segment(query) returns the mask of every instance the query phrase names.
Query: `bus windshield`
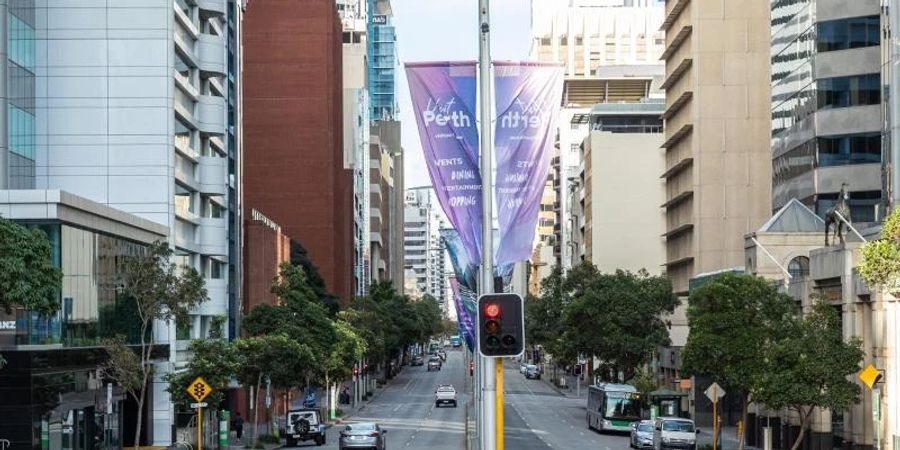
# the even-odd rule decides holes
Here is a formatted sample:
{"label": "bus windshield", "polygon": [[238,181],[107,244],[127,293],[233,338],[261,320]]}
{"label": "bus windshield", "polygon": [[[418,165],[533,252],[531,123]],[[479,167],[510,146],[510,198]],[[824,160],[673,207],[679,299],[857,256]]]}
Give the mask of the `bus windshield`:
{"label": "bus windshield", "polygon": [[605,406],[604,417],[608,419],[628,419],[635,420],[639,419],[641,414],[639,396],[633,393],[619,392],[606,392],[606,402]]}

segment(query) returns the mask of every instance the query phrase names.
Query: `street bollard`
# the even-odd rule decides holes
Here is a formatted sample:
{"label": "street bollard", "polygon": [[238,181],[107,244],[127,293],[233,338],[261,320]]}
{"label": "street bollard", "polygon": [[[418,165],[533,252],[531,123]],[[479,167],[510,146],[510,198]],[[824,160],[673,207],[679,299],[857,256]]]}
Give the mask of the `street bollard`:
{"label": "street bollard", "polygon": [[226,410],[220,413],[219,430],[219,449],[229,449],[229,444],[228,440],[229,432],[230,412]]}
{"label": "street bollard", "polygon": [[772,429],[769,427],[763,427],[763,450],[772,450]]}

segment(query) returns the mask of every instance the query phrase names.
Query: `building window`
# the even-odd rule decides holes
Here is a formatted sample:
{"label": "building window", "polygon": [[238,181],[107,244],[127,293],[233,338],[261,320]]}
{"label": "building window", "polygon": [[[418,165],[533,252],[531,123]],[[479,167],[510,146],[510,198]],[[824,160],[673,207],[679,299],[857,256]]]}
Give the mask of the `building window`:
{"label": "building window", "polygon": [[859,17],[821,22],[817,23],[817,48],[819,52],[824,52],[857,48],[880,45],[880,21],[878,15]]}
{"label": "building window", "polygon": [[803,278],[809,276],[809,258],[804,256],[798,256],[791,260],[788,266],[788,271],[792,278]]}
{"label": "building window", "polygon": [[[876,216],[876,209],[882,202],[882,191],[859,191],[849,193],[849,200],[851,217],[849,219],[854,223],[870,223],[875,222]],[[816,213],[823,218],[827,211],[837,203],[839,193],[822,193],[817,195],[816,208]]]}
{"label": "building window", "polygon": [[872,133],[858,135],[818,137],[818,165],[823,167],[855,164],[880,163],[882,156],[882,138],[880,133]]}
{"label": "building window", "polygon": [[818,110],[844,107],[881,104],[881,91],[880,74],[868,74],[864,75],[821,79],[817,81],[818,97]]}

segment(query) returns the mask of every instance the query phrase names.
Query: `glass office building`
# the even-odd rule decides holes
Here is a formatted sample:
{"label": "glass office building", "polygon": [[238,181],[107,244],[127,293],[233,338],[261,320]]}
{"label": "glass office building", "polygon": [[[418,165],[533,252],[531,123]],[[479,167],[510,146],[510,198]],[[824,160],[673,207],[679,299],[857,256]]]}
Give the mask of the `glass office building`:
{"label": "glass office building", "polygon": [[396,34],[389,0],[368,0],[369,4],[368,27],[368,50],[369,58],[368,81],[368,88],[370,96],[370,116],[372,120],[386,120],[395,118],[396,112],[396,68],[397,64],[396,41]]}
{"label": "glass office building", "polygon": [[[36,159],[35,134],[35,12],[33,0],[21,0],[10,2],[6,19],[7,30],[8,62],[6,66],[7,112],[7,126],[6,135],[8,152],[6,157],[8,174],[7,187],[11,189],[27,189],[35,187],[35,163]],[[3,168],[0,168],[0,179],[2,179]],[[0,188],[5,187],[0,182]]]}
{"label": "glass office building", "polygon": [[[133,344],[140,341],[140,324],[134,302],[124,295],[119,287],[126,259],[140,254],[153,241],[166,238],[166,227],[61,191],[27,190],[12,190],[0,208],[8,212],[7,217],[26,227],[43,231],[50,242],[52,260],[63,272],[58,294],[60,310],[52,317],[42,317],[26,310],[0,311],[0,353],[7,362],[0,372],[0,437],[10,441],[10,449],[30,448],[51,450],[117,448],[125,447],[135,425],[135,403],[126,399],[124,394],[99,377],[98,371],[106,356],[101,346],[103,339],[118,336]],[[165,359],[168,353],[168,345],[157,345],[154,357]],[[148,402],[154,399],[151,393]]]}

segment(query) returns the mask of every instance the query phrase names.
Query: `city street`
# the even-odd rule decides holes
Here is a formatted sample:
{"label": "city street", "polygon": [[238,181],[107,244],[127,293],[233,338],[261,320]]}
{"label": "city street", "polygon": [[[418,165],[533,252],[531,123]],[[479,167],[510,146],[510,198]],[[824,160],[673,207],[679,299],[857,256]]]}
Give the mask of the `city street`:
{"label": "city street", "polygon": [[[387,448],[395,448],[460,450],[465,448],[465,412],[464,403],[470,396],[465,391],[465,367],[462,351],[449,350],[447,361],[440,372],[427,372],[425,367],[406,367],[379,396],[348,421],[353,422],[371,421],[379,423],[388,432],[386,436]],[[628,445],[627,436],[599,434],[585,427],[585,400],[562,395],[544,381],[526,379],[518,372],[517,365],[510,361],[505,370],[505,448],[517,450],[559,449],[575,449],[586,448],[608,450],[626,449]],[[441,383],[453,384],[459,391],[459,407],[435,407],[433,403],[434,389]],[[339,434],[342,426],[329,428],[326,449],[337,449]]]}
{"label": "city street", "polygon": [[628,436],[603,434],[587,429],[585,416],[586,398],[582,389],[582,398],[575,398],[562,395],[543,380],[527,380],[518,370],[518,365],[509,361],[504,372],[506,448],[519,450],[542,449],[586,449],[615,450],[628,449]]}

